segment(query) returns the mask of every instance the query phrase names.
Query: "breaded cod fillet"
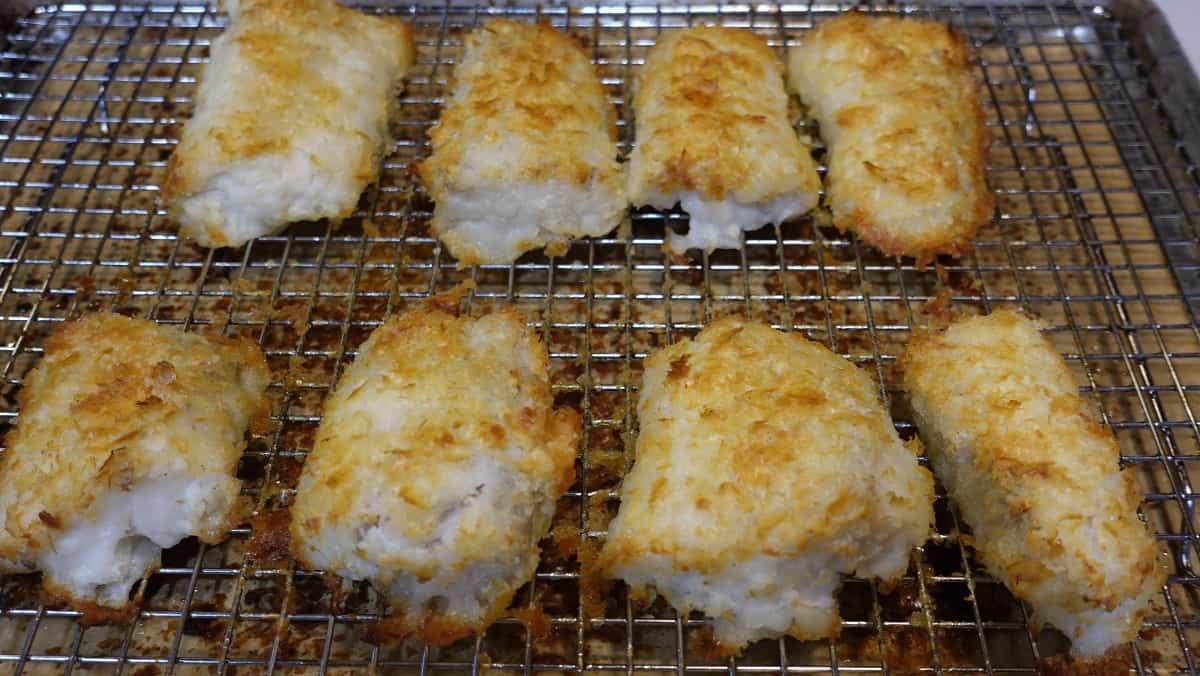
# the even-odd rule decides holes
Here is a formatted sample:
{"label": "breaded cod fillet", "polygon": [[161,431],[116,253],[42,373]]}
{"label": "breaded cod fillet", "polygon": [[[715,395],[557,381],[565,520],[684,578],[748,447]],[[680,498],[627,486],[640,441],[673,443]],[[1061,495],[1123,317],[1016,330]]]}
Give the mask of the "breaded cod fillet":
{"label": "breaded cod fillet", "polygon": [[1164,584],[1164,569],[1156,560],[1156,542],[1136,515],[1140,494],[1131,473],[1119,471],[1119,450],[1111,431],[1098,425],[1077,392],[1076,383],[1063,360],[1030,319],[1011,311],[998,311],[988,316],[962,319],[943,331],[914,335],[903,358],[903,385],[911,399],[915,417],[935,470],[974,533],[974,545],[988,571],[1034,608],[1035,620],[1049,622],[1072,638],[1072,654],[1092,658],[1135,638],[1150,600]]}
{"label": "breaded cod fillet", "polygon": [[395,95],[415,54],[410,24],[391,17],[371,17],[337,5],[333,0],[242,0],[228,3],[232,24],[211,46],[211,59],[200,80],[193,114],[170,161],[161,199],[183,234],[208,247],[239,246],[254,238],[278,232],[291,222],[327,218],[339,221],[352,213],[364,188],[378,178],[381,158],[390,150],[389,120],[398,108]]}
{"label": "breaded cod fillet", "polygon": [[567,35],[548,26],[492,18],[468,36],[455,69],[453,89],[430,135],[432,155],[417,168],[435,204],[431,227],[463,266],[484,263],[510,263],[527,251],[545,246],[550,253],[564,253],[569,238],[603,235],[618,226],[627,208],[615,139],[615,112],[586,52]]}
{"label": "breaded cod fillet", "polygon": [[651,51],[637,77],[634,105],[636,120],[636,144],[630,157],[627,191],[633,205],[668,209],[678,202],[691,218],[688,234],[670,236],[670,247],[678,253],[694,247],[705,250],[740,247],[742,232],[804,214],[816,204],[820,186],[814,162],[791,125],[781,63],[762,39],[749,30],[707,26],[664,33]]}
{"label": "breaded cod fillet", "polygon": [[160,551],[191,535],[207,543],[221,542],[240,517],[236,469],[252,419],[264,419],[269,371],[264,357],[254,342],[189,334],[148,321],[98,313],[61,326],[47,341],[43,360],[27,375],[18,396],[20,414],[0,461],[0,573],[44,571],[44,590],[85,612],[85,619],[120,618],[137,609],[128,599],[133,584],[158,563]]}
{"label": "breaded cod fillet", "polygon": [[715,636],[723,652],[736,652],[750,641],[787,634],[803,640],[837,635],[840,626],[835,594],[844,573],[893,581],[907,570],[910,550],[926,540],[932,519],[933,480],[900,439],[869,376],[820,344],[755,323],[729,317],[709,325],[694,339],[677,343],[647,358],[638,408],[640,423],[636,462],[622,484],[622,501],[598,560],[601,571],[623,579],[639,594],[652,588],[682,612],[701,610],[715,619]]}
{"label": "breaded cod fillet", "polygon": [[483,630],[505,610],[513,595],[536,571],[539,540],[547,534],[556,501],[573,480],[580,419],[572,409],[552,409],[547,350],[515,310],[508,309],[473,320],[430,307],[392,318],[373,332],[327,402],[315,445],[304,466],[291,514],[292,553],[305,566],[336,574],[344,580],[367,580],[389,600],[392,612],[380,636],[398,638],[414,634],[429,644],[442,645]]}
{"label": "breaded cod fillet", "polygon": [[828,149],[827,196],[837,228],[854,233],[889,256],[912,256],[922,264],[941,253],[962,253],[970,248],[972,236],[991,217],[994,199],[985,182],[988,136],[979,100],[979,89],[966,42],[942,23],[907,18],[873,17],[852,11],[821,24],[789,52],[789,83],[817,120]]}

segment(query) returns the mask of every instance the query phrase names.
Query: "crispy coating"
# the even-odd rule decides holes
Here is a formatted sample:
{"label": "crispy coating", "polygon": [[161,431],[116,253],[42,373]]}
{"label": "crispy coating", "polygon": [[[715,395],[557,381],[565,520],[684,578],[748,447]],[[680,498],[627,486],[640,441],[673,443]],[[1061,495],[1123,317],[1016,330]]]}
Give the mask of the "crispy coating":
{"label": "crispy coating", "polygon": [[974,233],[991,218],[994,198],[984,182],[988,137],[969,49],[963,39],[941,23],[908,18],[874,17],[853,11],[819,25],[789,52],[789,82],[817,120],[828,149],[828,198],[837,228],[854,233],[889,256],[913,256],[922,264],[942,253],[958,254],[969,250]]}
{"label": "crispy coating", "polygon": [[733,317],[712,323],[693,340],[681,341],[647,358],[638,409],[640,425],[635,466],[623,481],[621,505],[599,559],[605,574],[624,579],[639,594],[652,586],[679,610],[702,610],[716,619],[715,634],[724,652],[736,652],[748,641],[787,634],[803,640],[835,635],[840,625],[834,594],[843,573],[894,580],[906,571],[910,550],[926,539],[932,518],[933,479],[919,464],[913,449],[902,444],[869,376],[815,341]]}
{"label": "crispy coating", "polygon": [[1136,516],[1140,495],[1131,473],[1119,471],[1119,450],[1111,431],[1098,425],[1080,397],[1070,369],[1030,319],[1004,309],[987,316],[962,319],[946,329],[914,335],[902,360],[903,380],[935,471],[973,530],[975,546],[985,566],[1018,597],[1032,604],[1037,621],[1048,621],[1073,639],[1072,653],[1096,658],[1117,644],[1135,638],[1149,601],[1164,582],[1164,570],[1158,562],[1155,540]]}
{"label": "crispy coating", "polygon": [[[632,204],[668,208],[691,193],[704,202],[761,205],[786,196],[804,197],[802,211],[813,205],[820,186],[812,156],[791,125],[781,63],[761,38],[747,30],[708,25],[663,33],[638,74],[633,104],[637,124],[636,145],[630,157],[627,190]],[[745,230],[763,225],[766,221],[738,223]]]}
{"label": "crispy coating", "polygon": [[[11,572],[34,570],[63,534],[95,522],[112,494],[132,492],[145,482],[223,475],[229,477],[219,490],[231,490],[235,499],[239,484],[233,477],[249,424],[267,413],[264,393],[270,377],[265,359],[253,341],[188,334],[147,321],[99,313],[63,325],[46,341],[44,359],[27,375],[18,396],[21,414],[5,440],[7,451],[0,456],[0,526],[0,570]],[[221,541],[239,516],[234,499],[230,510],[191,534],[210,544]],[[47,578],[46,587],[82,607],[94,599],[71,599],[71,592]]]}
{"label": "crispy coating", "polygon": [[627,209],[615,141],[615,111],[586,52],[570,36],[546,25],[492,18],[468,36],[455,69],[453,90],[437,122],[430,131],[432,155],[418,166],[419,174],[436,204],[431,226],[462,265],[511,262],[523,252],[549,244],[561,249],[569,237],[599,236],[615,228]]}
{"label": "crispy coating", "polygon": [[212,45],[212,58],[201,78],[194,112],[171,159],[162,199],[183,233],[205,246],[239,246],[256,237],[277,232],[292,221],[328,218],[339,221],[352,213],[364,188],[378,178],[381,158],[390,148],[389,120],[397,112],[395,94],[416,54],[410,24],[393,17],[372,17],[340,6],[332,0],[243,0],[231,4],[231,25]]}
{"label": "crispy coating", "polygon": [[292,510],[292,553],[302,564],[350,579],[367,579],[391,602],[392,614],[379,635],[396,639],[414,634],[430,644],[444,644],[484,629],[504,611],[514,592],[532,576],[538,560],[538,541],[547,533],[556,501],[573,479],[580,420],[572,409],[553,409],[546,349],[515,310],[508,309],[476,319],[458,317],[434,306],[392,318],[370,335],[327,402],[314,447],[305,464]]}

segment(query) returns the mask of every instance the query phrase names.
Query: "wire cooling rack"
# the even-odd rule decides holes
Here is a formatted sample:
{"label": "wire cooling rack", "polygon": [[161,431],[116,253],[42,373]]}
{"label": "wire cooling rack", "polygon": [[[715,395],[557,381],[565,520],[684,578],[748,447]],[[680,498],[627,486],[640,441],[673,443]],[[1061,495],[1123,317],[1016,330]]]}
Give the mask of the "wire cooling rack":
{"label": "wire cooling rack", "polygon": [[[207,251],[181,239],[156,209],[156,194],[210,45],[226,19],[203,5],[46,5],[15,21],[0,52],[0,416],[9,425],[17,414],[14,394],[54,325],[79,313],[107,308],[201,331],[253,336],[273,365],[274,430],[250,445],[239,470],[256,516],[216,548],[187,542],[166,552],[160,568],[142,582],[140,616],[128,625],[83,627],[75,613],[40,604],[35,576],[0,581],[0,672],[158,674],[513,672],[1033,673],[1040,660],[1064,652],[1062,637],[1030,627],[1026,608],[980,569],[944,496],[938,498],[936,531],[895,590],[851,578],[840,596],[844,629],[835,641],[761,641],[733,661],[706,658],[703,618],[679,616],[660,602],[645,609],[629,604],[620,585],[600,589],[584,575],[617,505],[617,487],[637,435],[633,413],[641,360],[648,351],[696,331],[714,316],[740,312],[824,341],[874,374],[904,436],[913,435],[908,411],[894,389],[893,363],[927,301],[948,290],[951,306],[968,313],[1016,305],[1042,316],[1088,398],[1119,437],[1124,460],[1145,493],[1143,509],[1172,571],[1132,655],[1137,673],[1196,673],[1200,604],[1192,474],[1197,471],[1200,336],[1190,312],[1197,246],[1197,171],[1151,83],[1165,81],[1113,8],[1076,1],[1050,5],[986,3],[875,7],[936,17],[964,32],[978,56],[992,140],[988,176],[999,198],[995,222],[980,233],[974,254],[923,271],[897,263],[808,218],[746,234],[744,249],[686,259],[663,254],[664,231],[684,224],[683,215],[638,212],[612,236],[577,242],[563,257],[525,256],[514,265],[458,269],[427,231],[431,206],[407,167],[426,152],[425,131],[435,118],[464,33],[492,14],[550,21],[587,44],[619,113],[622,152],[631,140],[629,84],[659,32],[702,21],[754,28],[779,50],[845,5],[617,5],[530,8],[445,5],[386,8],[415,22],[420,54],[403,97],[396,146],[357,215],[333,232],[324,224],[301,224],[238,250]],[[513,614],[479,638],[441,649],[376,646],[367,639],[382,602],[361,584],[347,599],[332,599],[319,574],[251,556],[274,510],[287,503],[337,369],[385,316],[465,281],[473,282],[468,311],[508,302],[524,310],[550,346],[557,401],[580,409],[585,426],[577,483],[562,500],[535,581],[518,595]]]}

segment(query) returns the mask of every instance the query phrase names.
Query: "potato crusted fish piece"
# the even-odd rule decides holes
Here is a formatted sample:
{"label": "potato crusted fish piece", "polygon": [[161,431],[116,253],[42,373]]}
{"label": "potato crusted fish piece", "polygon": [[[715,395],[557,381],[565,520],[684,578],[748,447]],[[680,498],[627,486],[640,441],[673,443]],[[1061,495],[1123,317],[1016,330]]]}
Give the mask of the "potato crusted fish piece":
{"label": "potato crusted fish piece", "polygon": [[382,157],[391,149],[389,121],[398,108],[395,95],[415,54],[410,24],[392,17],[372,17],[337,5],[333,0],[243,0],[231,3],[231,26],[212,43],[211,59],[200,80],[194,112],[171,159],[162,197],[170,216],[180,224],[182,233],[207,247],[240,246],[254,238],[279,232],[290,222],[328,218],[338,221],[352,214],[365,187],[378,179]]}
{"label": "potato crusted fish piece", "polygon": [[987,316],[962,319],[943,331],[914,335],[902,360],[903,381],[934,468],[973,531],[975,547],[988,571],[1006,584],[1013,593],[1033,606],[1036,622],[1047,621],[1072,638],[1072,654],[1093,658],[1136,636],[1150,600],[1164,584],[1164,569],[1156,560],[1156,542],[1136,515],[1140,496],[1131,473],[1119,471],[1119,450],[1111,431],[1098,425],[1080,397],[1068,367],[1030,319],[1011,311],[999,311]]}
{"label": "potato crusted fish piece", "polygon": [[990,219],[994,198],[984,182],[988,136],[979,100],[979,89],[965,41],[941,23],[907,18],[873,17],[852,11],[820,25],[789,51],[789,82],[817,120],[828,147],[827,196],[837,228],[854,233],[889,256],[913,256],[922,264],[942,253],[959,254],[969,249],[976,230]]}
{"label": "potato crusted fish piece", "polygon": [[573,409],[552,409],[547,350],[516,311],[509,309],[475,319],[458,317],[433,307],[394,317],[373,332],[327,402],[315,445],[303,468],[291,520],[292,552],[303,565],[333,573],[346,580],[367,580],[391,602],[392,614],[380,638],[398,638],[414,634],[430,644],[445,644],[483,630],[505,610],[515,591],[534,574],[539,556],[538,542],[547,533],[557,500],[572,481],[580,421]]}
{"label": "potato crusted fish piece", "polygon": [[240,518],[236,469],[252,419],[265,417],[269,371],[264,357],[254,342],[189,334],[148,321],[98,313],[61,326],[47,341],[43,360],[29,372],[19,393],[20,417],[5,441],[7,449],[0,457],[0,572],[44,571],[44,589],[84,612],[86,620],[119,619],[137,610],[128,598],[132,587],[150,567],[158,566],[160,550],[193,535],[210,545],[221,541]]}
{"label": "potato crusted fish piece", "polygon": [[624,579],[638,594],[653,588],[681,611],[701,610],[715,619],[715,636],[723,652],[738,652],[748,641],[785,635],[808,640],[837,634],[840,625],[835,595],[843,573],[894,581],[907,569],[910,550],[926,540],[932,519],[933,479],[899,438],[870,377],[820,344],[758,324],[728,317],[712,324],[693,339],[677,343],[647,358],[638,408],[640,427],[635,464],[623,483],[621,505],[600,555],[599,566],[607,575]]}
{"label": "potato crusted fish piece", "polygon": [[453,90],[429,136],[433,154],[417,168],[435,204],[431,226],[462,266],[483,263],[510,263],[526,251],[546,246],[549,253],[564,253],[569,237],[600,236],[617,227],[627,208],[617,156],[614,111],[586,52],[568,36],[547,25],[492,19],[468,36],[455,71]]}
{"label": "potato crusted fish piece", "polygon": [[672,250],[730,248],[741,246],[741,232],[802,215],[816,204],[820,186],[813,159],[791,125],[781,63],[759,36],[748,30],[708,26],[663,33],[639,72],[633,104],[636,117],[636,145],[630,157],[627,190],[632,204],[667,209],[679,202],[690,217],[689,233],[669,237]]}

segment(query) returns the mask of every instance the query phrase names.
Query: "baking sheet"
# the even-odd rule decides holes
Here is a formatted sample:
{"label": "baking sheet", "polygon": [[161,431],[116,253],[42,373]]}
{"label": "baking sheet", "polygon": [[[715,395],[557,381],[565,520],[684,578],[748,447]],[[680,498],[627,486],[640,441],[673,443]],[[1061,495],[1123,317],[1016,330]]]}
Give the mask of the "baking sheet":
{"label": "baking sheet", "polygon": [[[419,49],[380,184],[364,194],[359,213],[334,232],[325,223],[301,224],[239,250],[208,251],[178,239],[154,199],[203,62],[225,19],[204,5],[48,5],[17,21],[0,58],[0,347],[4,379],[0,420],[16,416],[15,392],[54,325],[80,312],[110,308],[201,331],[253,336],[273,365],[274,430],[251,444],[239,469],[256,516],[218,548],[186,543],[169,551],[143,590],[142,616],[128,626],[83,628],[73,613],[40,605],[35,578],[11,578],[0,583],[0,672],[225,673],[594,672],[1031,673],[1040,658],[1062,653],[1062,637],[1029,628],[1026,610],[978,567],[950,506],[939,497],[937,531],[895,591],[851,579],[842,594],[843,635],[833,640],[760,642],[732,662],[708,659],[702,617],[680,618],[661,602],[645,609],[628,604],[621,587],[599,588],[581,572],[602,540],[637,433],[633,411],[643,355],[727,313],[747,314],[825,342],[874,374],[903,434],[912,435],[909,413],[895,390],[894,362],[926,302],[948,289],[952,309],[971,312],[1016,305],[1042,316],[1097,412],[1115,429],[1125,461],[1145,493],[1144,509],[1174,573],[1137,644],[1135,669],[1142,673],[1194,673],[1198,621],[1193,476],[1200,433],[1194,413],[1200,386],[1200,338],[1188,307],[1198,298],[1176,280],[1197,270],[1181,253],[1194,252],[1197,183],[1182,126],[1172,125],[1161,84],[1180,81],[1178,73],[1156,73],[1133,20],[1110,7],[1062,3],[876,4],[945,20],[967,34],[977,52],[992,139],[988,180],[998,195],[997,220],[978,235],[975,254],[924,271],[886,259],[811,217],[747,234],[743,250],[677,259],[662,252],[664,228],[683,226],[683,215],[639,212],[611,236],[578,242],[561,258],[529,254],[514,265],[457,269],[428,232],[429,203],[407,165],[426,154],[425,131],[434,119],[464,33],[491,14],[549,21],[584,40],[620,113],[623,151],[630,142],[629,84],[659,32],[702,21],[751,27],[780,49],[847,4],[519,6],[389,5],[415,22]],[[577,483],[561,502],[536,581],[518,596],[516,612],[482,637],[443,649],[377,647],[366,640],[381,601],[364,586],[338,605],[315,572],[257,562],[247,554],[293,488],[336,369],[386,316],[469,280],[468,312],[510,302],[526,312],[550,345],[556,398],[581,410],[586,426]]]}

